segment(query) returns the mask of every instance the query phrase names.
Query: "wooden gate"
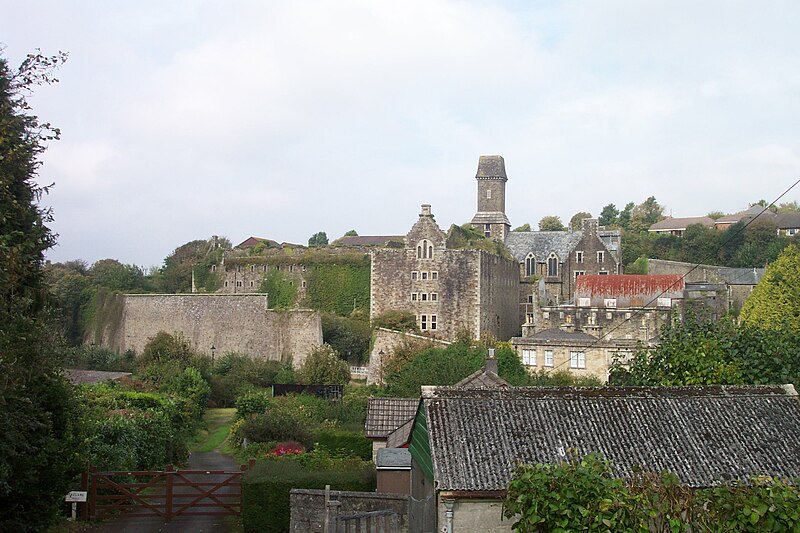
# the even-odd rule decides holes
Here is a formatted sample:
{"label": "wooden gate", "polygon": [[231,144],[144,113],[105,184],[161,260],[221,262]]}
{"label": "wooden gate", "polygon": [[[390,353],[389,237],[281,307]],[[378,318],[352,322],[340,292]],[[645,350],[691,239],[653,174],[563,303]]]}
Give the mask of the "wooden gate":
{"label": "wooden gate", "polygon": [[167,465],[164,471],[120,471],[102,472],[91,469],[88,475],[88,518],[100,518],[110,514],[123,513],[127,516],[150,517],[156,516],[169,520],[177,516],[200,515],[220,516],[241,514],[242,504],[242,476],[248,465],[243,465],[240,471],[208,470],[174,470],[173,465]]}

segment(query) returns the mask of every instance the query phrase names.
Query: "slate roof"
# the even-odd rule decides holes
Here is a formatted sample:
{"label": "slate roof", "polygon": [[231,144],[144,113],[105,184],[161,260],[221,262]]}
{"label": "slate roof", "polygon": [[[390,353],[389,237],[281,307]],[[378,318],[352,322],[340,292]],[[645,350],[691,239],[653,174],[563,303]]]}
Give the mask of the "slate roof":
{"label": "slate roof", "polygon": [[389,448],[400,448],[405,446],[408,442],[414,420],[413,418],[412,418],[392,432],[387,436],[386,447]]}
{"label": "slate roof", "polygon": [[777,216],[776,222],[779,229],[787,229],[800,228],[800,213],[796,212],[788,212],[786,213],[779,213]]}
{"label": "slate roof", "polygon": [[730,285],[756,285],[761,279],[765,272],[765,268],[740,268],[720,267],[718,273],[721,279]]}
{"label": "slate roof", "polygon": [[660,231],[685,230],[689,225],[700,224],[706,227],[714,227],[715,221],[709,217],[705,216],[699,217],[666,218],[650,226],[649,231]]}
{"label": "slate roof", "polygon": [[368,401],[368,405],[367,416],[365,424],[365,436],[368,438],[384,439],[393,431],[414,417],[419,404],[419,400],[415,398],[399,398],[371,397]]}
{"label": "slate roof", "polygon": [[524,262],[528,254],[532,252],[538,262],[546,261],[551,252],[555,252],[561,262],[566,261],[570,253],[577,245],[583,236],[582,232],[558,231],[545,231],[515,232],[508,232],[505,244],[518,262]]}
{"label": "slate roof", "polygon": [[478,370],[457,383],[453,387],[466,388],[506,388],[511,386],[510,384],[498,376],[495,372],[489,371],[485,367]]}
{"label": "slate roof", "polygon": [[241,243],[234,247],[237,249],[245,249],[253,247],[262,242],[268,247],[279,247],[280,245],[276,241],[269,239],[251,236],[246,239]]}
{"label": "slate roof", "polygon": [[732,215],[727,215],[720,218],[715,221],[715,224],[734,224],[740,221],[747,221],[757,217],[760,219],[771,220],[775,220],[776,214],[769,210],[764,210],[764,207],[757,204],[745,210]]}
{"label": "slate roof", "polygon": [[407,470],[411,468],[411,456],[409,450],[405,448],[385,448],[377,450],[376,464],[376,468],[380,470],[384,469],[399,470],[397,469]]}
{"label": "slate roof", "polygon": [[583,297],[600,296],[610,298],[623,297],[630,297],[655,294],[671,297],[680,297],[684,288],[683,276],[679,274],[671,274],[667,275],[584,275],[577,278],[575,291],[576,297]]}
{"label": "slate roof", "polygon": [[479,157],[479,163],[475,178],[479,179],[484,178],[484,179],[499,178],[507,180],[503,157],[499,155],[483,155]]}
{"label": "slate roof", "polygon": [[[747,480],[754,475],[763,474],[793,479],[800,477],[800,403],[793,386],[645,387],[603,387],[599,388],[535,387],[467,390],[447,387],[424,388],[422,408],[425,415],[435,482],[440,491],[504,491],[517,463],[557,463],[570,449],[582,454],[597,451],[613,462],[614,476],[630,476],[638,465],[649,471],[673,471],[684,484],[694,487],[711,486],[723,479]],[[412,432],[423,431],[424,427],[417,423]],[[412,446],[412,457],[420,453]]]}

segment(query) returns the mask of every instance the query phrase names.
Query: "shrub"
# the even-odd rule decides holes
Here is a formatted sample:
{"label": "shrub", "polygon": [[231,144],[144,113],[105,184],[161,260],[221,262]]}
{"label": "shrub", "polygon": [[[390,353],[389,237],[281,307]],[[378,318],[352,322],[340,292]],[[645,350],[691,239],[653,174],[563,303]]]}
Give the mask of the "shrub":
{"label": "shrub", "polygon": [[322,322],[323,341],[330,346],[345,359],[352,364],[357,365],[363,364],[367,360],[371,336],[371,329],[367,320],[339,317],[329,313],[322,313]]}
{"label": "shrub", "polygon": [[357,461],[349,461],[332,459],[323,455],[311,453],[260,461],[244,475],[242,488],[243,494],[243,504],[242,521],[245,530],[270,533],[288,531],[290,518],[290,508],[289,493],[292,488],[323,489],[329,484],[333,490],[354,491],[375,491],[375,472],[370,463]]}
{"label": "shrub", "polygon": [[387,329],[398,331],[420,333],[417,323],[416,316],[412,313],[407,311],[397,310],[389,310],[377,316],[373,320],[372,325],[376,328],[381,327]]}
{"label": "shrub", "polygon": [[350,378],[350,374],[349,365],[343,360],[338,355],[329,345],[324,344],[313,349],[306,359],[303,365],[297,373],[298,380],[304,384],[345,384],[349,382]]}
{"label": "shrub", "polygon": [[358,457],[366,461],[372,460],[372,442],[363,435],[363,431],[359,432],[346,431],[330,429],[322,429],[317,432],[315,436],[315,449],[322,449],[334,455]]}
{"label": "shrub", "polygon": [[240,397],[236,401],[237,417],[242,418],[246,418],[253,414],[262,414],[267,411],[272,399],[272,390],[261,390],[251,392]]}
{"label": "shrub", "polygon": [[241,428],[241,435],[251,441],[261,443],[285,441],[291,440],[300,442],[309,448],[313,443],[313,437],[300,417],[279,409],[271,409],[267,413],[250,415],[245,421]]}

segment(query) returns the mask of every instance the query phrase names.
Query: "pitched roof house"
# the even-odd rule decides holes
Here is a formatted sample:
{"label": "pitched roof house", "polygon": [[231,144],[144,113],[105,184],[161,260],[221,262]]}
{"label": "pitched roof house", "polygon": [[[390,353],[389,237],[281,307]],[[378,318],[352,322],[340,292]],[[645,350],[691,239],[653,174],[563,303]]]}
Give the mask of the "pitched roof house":
{"label": "pitched roof house", "polygon": [[457,532],[483,532],[510,531],[511,521],[501,521],[501,501],[517,463],[552,463],[560,461],[571,449],[582,455],[596,451],[612,461],[614,476],[628,477],[639,467],[651,471],[672,471],[684,485],[697,488],[711,486],[722,480],[746,480],[755,475],[769,475],[792,479],[800,477],[800,406],[794,386],[761,386],[552,388],[542,387],[473,390],[438,387],[426,388],[414,422],[409,447],[412,457],[412,527],[414,531],[435,531],[448,526]]}
{"label": "pitched roof house", "polygon": [[715,221],[709,217],[704,216],[698,217],[684,217],[676,218],[670,217],[651,225],[648,231],[652,233],[665,234],[669,234],[678,236],[682,236],[688,226],[698,224],[710,228],[715,227]]}
{"label": "pitched roof house", "polygon": [[365,437],[373,441],[373,461],[376,460],[378,450],[386,447],[388,437],[396,430],[414,418],[419,402],[419,398],[370,397],[368,401],[367,414],[365,425]]}

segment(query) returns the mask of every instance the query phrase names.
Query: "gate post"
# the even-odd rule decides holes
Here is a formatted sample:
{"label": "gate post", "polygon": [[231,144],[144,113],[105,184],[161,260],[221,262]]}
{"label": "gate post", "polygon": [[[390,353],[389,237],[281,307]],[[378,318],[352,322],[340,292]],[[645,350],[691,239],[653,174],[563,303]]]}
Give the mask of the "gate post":
{"label": "gate post", "polygon": [[97,470],[95,466],[90,466],[89,470],[89,480],[90,488],[88,502],[88,513],[90,519],[96,517],[96,506],[97,486],[96,488],[97,481],[97,477],[95,474]]}
{"label": "gate post", "polygon": [[174,468],[172,464],[168,464],[165,468],[166,479],[165,492],[165,515],[167,522],[173,518],[173,474]]}
{"label": "gate post", "polygon": [[[89,478],[88,471],[84,470],[81,474],[81,490],[86,491],[88,496],[88,482]],[[89,501],[87,497],[87,502],[80,504],[80,518],[83,520],[88,520],[88,516],[89,514],[88,509]]]}

